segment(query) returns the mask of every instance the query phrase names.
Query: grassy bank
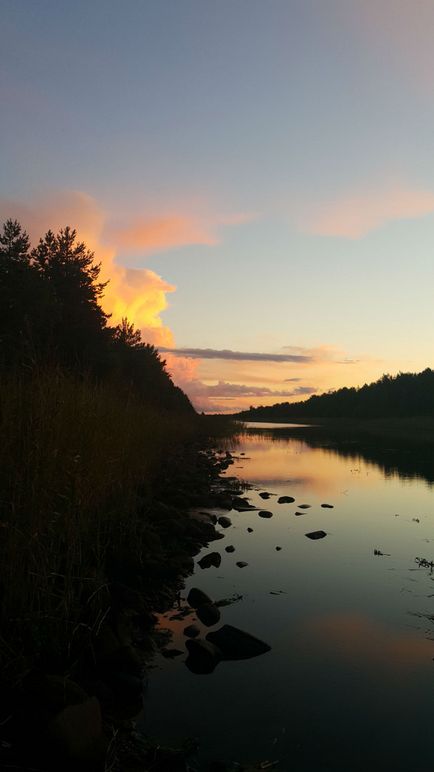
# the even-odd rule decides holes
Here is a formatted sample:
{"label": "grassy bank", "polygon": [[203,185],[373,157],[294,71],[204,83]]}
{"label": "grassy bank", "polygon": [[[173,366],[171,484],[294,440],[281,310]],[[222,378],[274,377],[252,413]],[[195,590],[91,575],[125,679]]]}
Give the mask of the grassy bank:
{"label": "grassy bank", "polygon": [[108,555],[128,553],[131,561],[140,561],[155,542],[156,516],[148,510],[153,488],[162,467],[166,468],[170,459],[192,442],[205,442],[209,432],[226,434],[229,423],[213,421],[211,426],[204,417],[157,410],[109,384],[99,385],[58,370],[44,371],[28,375],[3,376],[0,383],[0,477],[1,501],[0,538],[1,584],[0,620],[2,633],[0,641],[1,665],[9,669],[11,677],[22,671],[29,655],[57,648],[62,657],[74,630],[83,624],[83,603],[86,607],[86,627],[93,632],[101,623],[101,604],[97,602],[100,589],[107,581],[106,568]]}

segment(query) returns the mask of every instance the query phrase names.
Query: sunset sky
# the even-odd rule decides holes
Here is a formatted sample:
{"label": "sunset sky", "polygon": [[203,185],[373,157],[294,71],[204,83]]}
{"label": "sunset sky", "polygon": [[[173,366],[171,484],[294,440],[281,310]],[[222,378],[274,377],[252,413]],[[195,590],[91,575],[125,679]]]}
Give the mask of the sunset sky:
{"label": "sunset sky", "polygon": [[434,0],[73,0],[0,0],[1,26],[0,216],[19,218],[34,240],[50,227],[75,226],[103,264],[104,277],[111,279],[104,305],[115,323],[125,315],[143,330],[143,338],[160,347],[176,382],[185,389],[199,410],[231,412],[247,406],[293,400],[343,385],[359,385],[388,373],[434,366]]}

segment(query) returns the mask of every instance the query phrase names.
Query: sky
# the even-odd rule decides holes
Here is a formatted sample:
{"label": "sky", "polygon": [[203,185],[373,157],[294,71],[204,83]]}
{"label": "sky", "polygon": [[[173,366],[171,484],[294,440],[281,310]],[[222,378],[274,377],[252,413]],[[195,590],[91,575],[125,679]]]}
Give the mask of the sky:
{"label": "sky", "polygon": [[0,51],[0,217],[17,217],[35,240],[47,230],[70,224],[93,250],[109,283],[103,303],[115,323],[126,315],[161,352],[176,383],[186,390],[198,410],[231,412],[253,405],[297,400],[342,386],[358,386],[387,374],[433,367],[434,317],[434,3],[430,0],[76,0],[0,0],[2,43]]}

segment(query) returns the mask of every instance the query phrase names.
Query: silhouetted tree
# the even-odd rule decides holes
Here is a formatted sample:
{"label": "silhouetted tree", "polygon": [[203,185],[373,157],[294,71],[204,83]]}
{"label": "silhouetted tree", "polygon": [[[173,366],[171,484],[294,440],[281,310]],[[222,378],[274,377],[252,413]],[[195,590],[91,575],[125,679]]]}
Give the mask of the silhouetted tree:
{"label": "silhouetted tree", "polygon": [[115,340],[122,345],[133,347],[136,347],[142,344],[141,337],[141,333],[139,329],[134,329],[134,324],[130,324],[125,316],[121,321],[121,324],[116,326],[113,334]]}
{"label": "silhouetted tree", "polygon": [[28,235],[16,220],[7,220],[0,236],[0,367],[17,368],[29,363],[62,365],[78,373],[85,373],[99,379],[112,379],[119,388],[163,409],[194,411],[185,394],[175,386],[156,348],[141,341],[141,332],[125,318],[115,328],[108,325],[108,316],[100,305],[106,283],[99,280],[101,266],[94,259],[94,253],[82,242],[77,241],[75,230],[67,227],[54,234],[50,229],[31,252]]}
{"label": "silhouetted tree", "polygon": [[278,403],[272,406],[252,408],[239,414],[241,418],[254,420],[255,419],[330,418],[368,418],[434,415],[434,371],[428,368],[419,373],[400,373],[396,376],[384,375],[377,381],[358,388],[343,388],[320,395],[315,395],[303,402],[287,403]]}
{"label": "silhouetted tree", "polygon": [[76,242],[76,230],[66,227],[56,235],[50,229],[40,241],[38,245],[31,253],[33,264],[49,287],[52,301],[50,335],[57,358],[67,364],[93,364],[107,339],[106,330],[108,315],[104,313],[99,303],[106,283],[98,282],[101,265],[94,262],[94,253],[89,250],[83,242]]}
{"label": "silhouetted tree", "polygon": [[0,270],[9,270],[13,264],[29,264],[29,259],[30,239],[17,220],[8,219],[3,226],[3,230],[0,236]]}
{"label": "silhouetted tree", "polygon": [[45,295],[42,284],[31,262],[29,253],[30,245],[29,237],[16,220],[8,219],[4,225],[0,237],[0,362],[4,365],[27,361],[34,356],[41,325],[41,295]]}

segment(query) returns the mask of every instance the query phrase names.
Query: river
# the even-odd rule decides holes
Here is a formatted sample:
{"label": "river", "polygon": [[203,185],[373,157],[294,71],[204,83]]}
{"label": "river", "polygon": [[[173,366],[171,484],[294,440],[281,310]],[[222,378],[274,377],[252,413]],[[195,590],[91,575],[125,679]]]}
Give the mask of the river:
{"label": "river", "polygon": [[[269,643],[271,652],[249,660],[221,662],[211,675],[196,675],[186,668],[184,655],[169,661],[158,655],[150,674],[145,703],[145,732],[169,743],[187,737],[199,737],[201,745],[196,768],[205,770],[210,760],[220,759],[253,762],[279,760],[279,771],[307,772],[368,770],[426,772],[434,770],[434,620],[434,583],[430,570],[419,566],[415,558],[434,559],[434,497],[432,483],[433,459],[427,452],[353,440],[342,442],[264,425],[251,425],[234,452],[236,460],[227,472],[252,486],[246,493],[253,505],[272,512],[272,518],[262,520],[257,511],[228,513],[233,525],[201,555],[217,549],[223,557],[219,568],[197,569],[186,583],[186,592],[195,585],[217,600],[240,594],[242,599],[221,609],[221,624],[232,624]],[[169,613],[160,622],[173,633],[172,644],[184,651],[183,628],[192,621],[169,620]],[[306,533],[323,530],[327,537],[315,541],[306,537]],[[279,504],[276,499],[284,494],[296,498],[293,504]],[[264,501],[258,494],[264,490],[275,495]],[[223,548],[230,544],[236,548],[230,555]],[[239,569],[236,561],[245,561],[249,565]]]}

